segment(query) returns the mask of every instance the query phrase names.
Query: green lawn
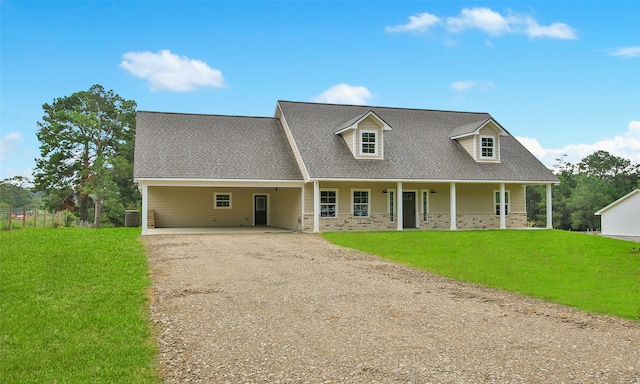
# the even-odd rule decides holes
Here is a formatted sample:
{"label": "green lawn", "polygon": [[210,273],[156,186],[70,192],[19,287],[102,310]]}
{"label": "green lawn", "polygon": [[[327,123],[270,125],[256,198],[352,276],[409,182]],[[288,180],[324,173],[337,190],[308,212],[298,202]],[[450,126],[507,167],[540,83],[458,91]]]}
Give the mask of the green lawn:
{"label": "green lawn", "polygon": [[149,321],[147,291],[150,284],[144,247],[137,237],[141,231],[136,228],[98,229],[65,228],[61,229],[26,229],[0,233],[0,383],[157,383],[161,381],[155,365],[156,348]]}
{"label": "green lawn", "polygon": [[448,277],[530,296],[578,308],[586,311],[614,315],[640,321],[640,255],[637,250],[640,244],[590,235],[554,230],[488,230],[484,231],[425,231],[338,233],[324,233],[324,237],[333,243],[375,254],[388,259]]}

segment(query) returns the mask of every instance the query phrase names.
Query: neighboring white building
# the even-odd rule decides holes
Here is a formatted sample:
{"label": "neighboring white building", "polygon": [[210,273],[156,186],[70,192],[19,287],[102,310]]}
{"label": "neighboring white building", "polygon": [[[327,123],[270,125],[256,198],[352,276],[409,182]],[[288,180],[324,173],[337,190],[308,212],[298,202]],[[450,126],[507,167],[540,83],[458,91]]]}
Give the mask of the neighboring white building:
{"label": "neighboring white building", "polygon": [[640,188],[633,191],[598,211],[594,213],[601,216],[601,229],[602,235],[606,236],[632,240],[636,241],[640,239]]}

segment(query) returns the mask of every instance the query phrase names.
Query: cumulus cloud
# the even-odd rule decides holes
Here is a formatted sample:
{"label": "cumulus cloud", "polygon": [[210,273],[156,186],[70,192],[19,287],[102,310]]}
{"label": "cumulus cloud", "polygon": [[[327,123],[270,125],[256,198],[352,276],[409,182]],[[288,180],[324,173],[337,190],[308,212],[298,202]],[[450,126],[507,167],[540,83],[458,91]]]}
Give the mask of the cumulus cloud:
{"label": "cumulus cloud", "polygon": [[527,15],[511,12],[504,15],[487,7],[463,8],[458,16],[450,17],[441,17],[426,13],[422,13],[415,16],[410,16],[407,24],[390,27],[386,27],[386,32],[425,32],[439,25],[443,26],[448,33],[458,34],[468,30],[479,30],[491,36],[498,36],[506,34],[521,34],[534,38],[577,39],[578,35],[575,29],[564,23],[556,22],[549,25],[542,25],[535,19]]}
{"label": "cumulus cloud", "polygon": [[18,132],[11,132],[1,137],[0,138],[0,162],[4,162],[8,160],[8,154],[15,153],[17,152],[17,148],[16,148],[23,139],[22,135]]}
{"label": "cumulus cloud", "polygon": [[463,9],[460,16],[447,18],[446,24],[447,28],[450,32],[457,33],[461,32],[467,29],[477,28],[491,35],[500,35],[510,31],[509,23],[506,18],[488,8],[481,8]]}
{"label": "cumulus cloud", "polygon": [[419,33],[426,32],[440,22],[440,20],[437,16],[427,13],[420,13],[420,14],[409,16],[409,21],[405,24],[393,26],[386,26],[385,30],[390,33],[401,32],[414,32]]}
{"label": "cumulus cloud", "polygon": [[483,91],[489,90],[494,88],[495,86],[491,81],[486,81],[466,80],[468,81],[456,81],[450,84],[450,88],[455,91],[460,92],[464,92],[473,89],[477,89]]}
{"label": "cumulus cloud", "polygon": [[180,92],[191,91],[198,87],[208,87],[217,88],[225,85],[221,71],[210,67],[203,61],[182,56],[173,53],[168,50],[162,50],[156,53],[148,51],[138,52],[128,52],[123,55],[120,67],[135,76],[148,80],[151,91],[165,91]]}
{"label": "cumulus cloud", "polygon": [[618,135],[611,138],[598,141],[592,144],[572,144],[556,149],[545,149],[535,138],[521,137],[516,137],[527,149],[537,157],[546,165],[551,168],[556,164],[556,159],[565,154],[567,155],[566,161],[574,164],[580,162],[582,159],[598,150],[604,150],[616,156],[631,160],[631,163],[640,164],[640,121],[631,121],[626,132],[622,135]]}
{"label": "cumulus cloud", "polygon": [[363,86],[354,86],[342,83],[333,86],[321,94],[313,98],[314,102],[341,104],[364,105],[370,100],[372,96],[369,90]]}
{"label": "cumulus cloud", "polygon": [[624,57],[629,58],[636,57],[640,57],[640,46],[634,46],[630,47],[627,47],[619,48],[609,53],[613,56]]}

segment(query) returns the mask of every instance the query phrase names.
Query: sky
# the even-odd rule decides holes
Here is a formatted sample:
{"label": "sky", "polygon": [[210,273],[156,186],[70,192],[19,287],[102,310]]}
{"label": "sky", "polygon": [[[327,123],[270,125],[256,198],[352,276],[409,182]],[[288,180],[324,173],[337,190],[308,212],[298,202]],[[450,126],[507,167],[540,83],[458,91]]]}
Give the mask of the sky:
{"label": "sky", "polygon": [[640,1],[279,1],[157,1],[30,1],[0,0],[0,180],[18,175],[30,177],[40,154],[36,133],[43,116],[42,105],[98,84],[137,104],[137,110],[251,116],[273,116],[278,100],[478,112],[487,112],[551,169],[562,154],[573,164],[600,149],[640,164]]}

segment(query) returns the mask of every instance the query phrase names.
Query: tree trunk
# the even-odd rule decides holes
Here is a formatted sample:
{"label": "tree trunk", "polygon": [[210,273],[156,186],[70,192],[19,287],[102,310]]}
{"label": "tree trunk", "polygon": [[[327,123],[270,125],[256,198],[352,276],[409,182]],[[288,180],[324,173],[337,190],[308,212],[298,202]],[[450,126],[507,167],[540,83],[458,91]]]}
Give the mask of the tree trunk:
{"label": "tree trunk", "polygon": [[81,192],[78,197],[79,205],[79,209],[78,207],[79,213],[79,218],[81,221],[88,222],[88,194],[84,192]]}
{"label": "tree trunk", "polygon": [[100,198],[96,198],[95,205],[94,228],[100,228],[100,219],[101,215],[102,199]]}

